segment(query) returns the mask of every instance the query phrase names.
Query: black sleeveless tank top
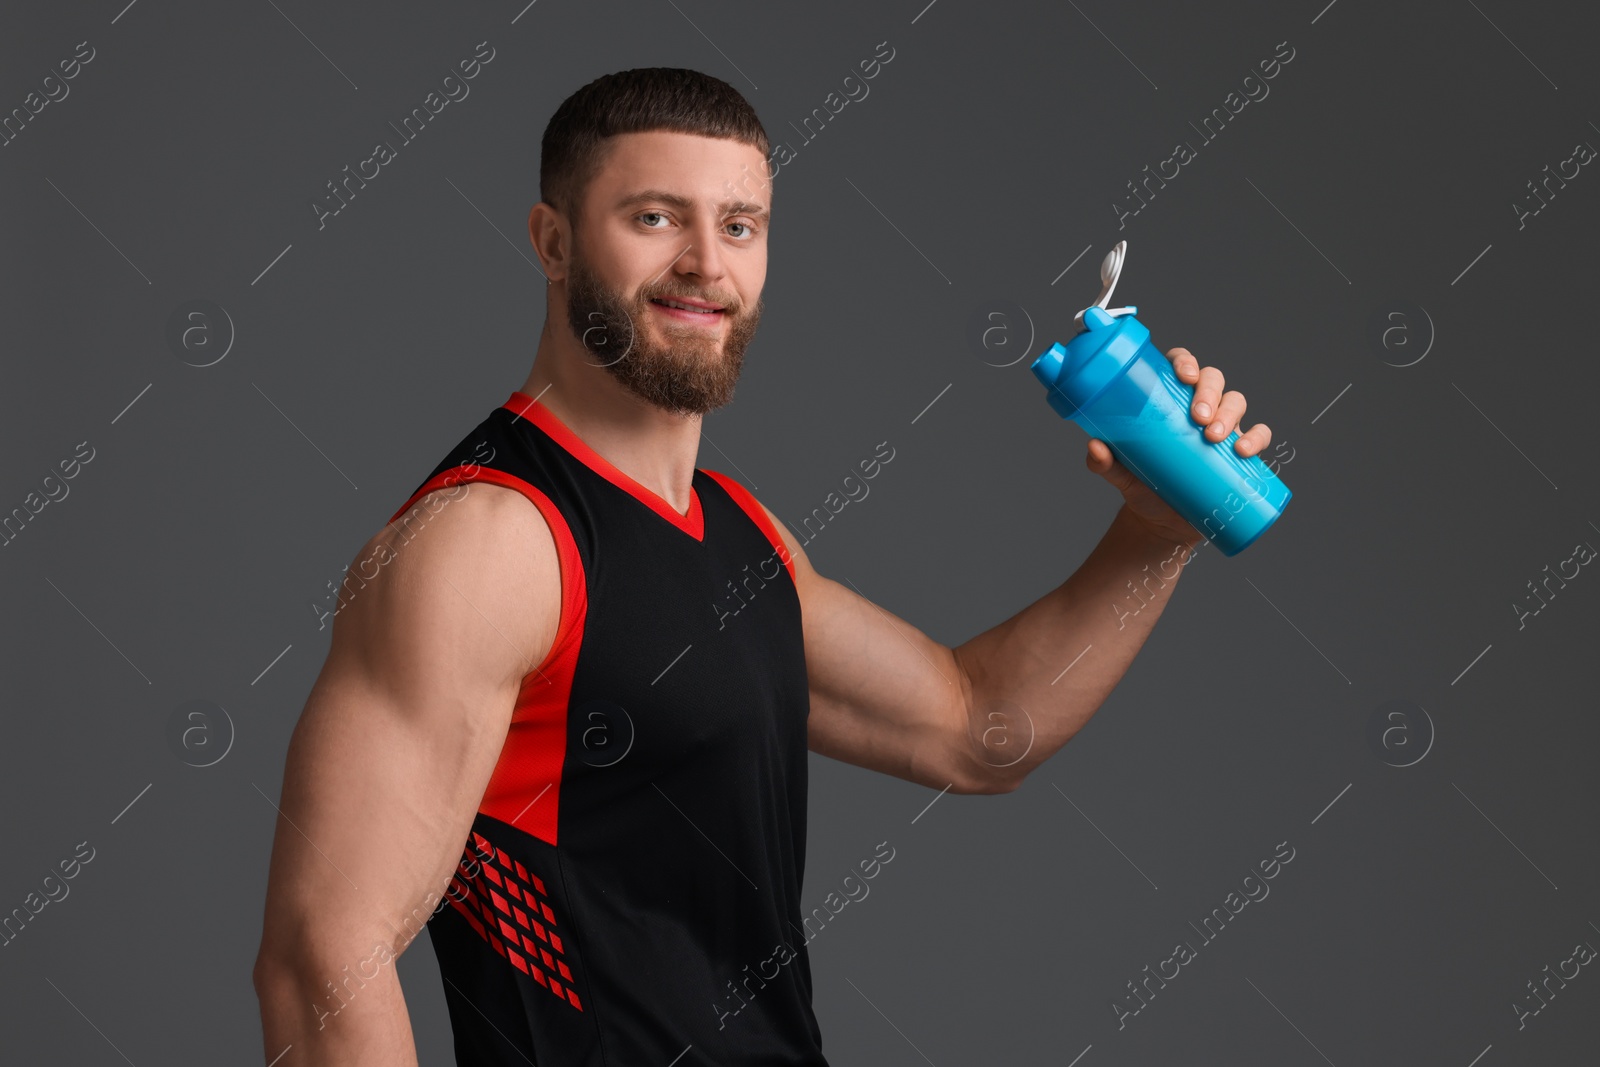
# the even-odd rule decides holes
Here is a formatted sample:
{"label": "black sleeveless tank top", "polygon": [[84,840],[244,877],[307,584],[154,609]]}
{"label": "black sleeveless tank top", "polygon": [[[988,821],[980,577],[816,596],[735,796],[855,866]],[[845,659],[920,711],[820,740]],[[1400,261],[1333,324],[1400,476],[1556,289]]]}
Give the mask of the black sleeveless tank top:
{"label": "black sleeveless tank top", "polygon": [[720,472],[695,469],[689,513],[682,514],[594,451],[543,405],[518,390],[451,451],[394,517],[429,492],[473,481],[519,490],[539,509],[554,535],[561,562],[561,621],[550,653],[524,679],[506,738],[445,901],[427,924],[442,974],[458,1064],[552,1067],[824,1065],[799,902],[806,841],[808,692],[799,604],[791,561],[778,532],[748,490]]}

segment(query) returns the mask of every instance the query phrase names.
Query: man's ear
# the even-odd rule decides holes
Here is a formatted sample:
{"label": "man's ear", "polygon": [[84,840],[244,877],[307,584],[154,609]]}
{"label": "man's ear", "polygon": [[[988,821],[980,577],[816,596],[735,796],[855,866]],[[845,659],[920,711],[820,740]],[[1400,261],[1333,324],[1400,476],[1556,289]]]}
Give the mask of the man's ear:
{"label": "man's ear", "polygon": [[539,258],[548,281],[562,280],[566,276],[571,249],[571,230],[567,219],[553,206],[542,200],[531,208],[528,221],[530,242]]}

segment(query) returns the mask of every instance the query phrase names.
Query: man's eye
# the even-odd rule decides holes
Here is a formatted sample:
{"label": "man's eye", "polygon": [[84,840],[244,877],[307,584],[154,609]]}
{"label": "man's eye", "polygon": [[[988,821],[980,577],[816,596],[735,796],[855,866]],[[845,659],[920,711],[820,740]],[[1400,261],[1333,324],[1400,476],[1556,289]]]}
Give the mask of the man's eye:
{"label": "man's eye", "polygon": [[[665,217],[662,213],[656,212],[646,212],[636,217],[642,219],[652,218],[650,217],[665,219]],[[650,226],[649,228],[660,228],[658,227]]]}
{"label": "man's eye", "polygon": [[729,227],[742,227],[746,232],[745,236],[753,235],[754,231],[752,227],[749,224],[740,222],[729,223]]}

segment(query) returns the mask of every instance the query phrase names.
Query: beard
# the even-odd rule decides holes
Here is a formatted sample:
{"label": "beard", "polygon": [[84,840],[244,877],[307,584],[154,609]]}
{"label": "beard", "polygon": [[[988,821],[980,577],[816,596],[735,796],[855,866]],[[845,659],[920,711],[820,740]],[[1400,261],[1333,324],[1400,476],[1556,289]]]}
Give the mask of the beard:
{"label": "beard", "polygon": [[[758,325],[763,306],[762,297],[748,308],[731,292],[687,292],[681,282],[647,284],[632,298],[603,284],[574,249],[567,285],[567,316],[570,327],[582,346],[621,384],[648,403],[679,415],[703,415],[730,402],[742,369],[744,353]],[[651,298],[701,300],[723,306],[724,323],[714,331],[688,323],[675,322],[651,311]],[[658,328],[665,340],[656,341]]]}

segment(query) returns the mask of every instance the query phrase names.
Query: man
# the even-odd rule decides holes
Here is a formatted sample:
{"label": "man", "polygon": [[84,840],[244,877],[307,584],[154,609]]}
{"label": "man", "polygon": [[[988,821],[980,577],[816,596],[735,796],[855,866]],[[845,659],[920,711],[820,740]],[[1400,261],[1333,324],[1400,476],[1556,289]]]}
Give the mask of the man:
{"label": "man", "polygon": [[[1201,536],[1091,440],[1086,459],[1126,500],[1097,547],[1065,583],[1007,621],[952,650],[816,571],[785,525],[729,476],[695,467],[702,415],[729,402],[761,313],[772,202],[766,136],[748,103],[726,83],[693,71],[656,68],[603,76],[565,100],[547,127],[529,235],[548,279],[547,316],[529,378],[457,445],[356,559],[322,670],[290,743],[255,980],[268,1059],[291,1065],[415,1064],[412,1031],[393,961],[426,923],[439,960],[460,1065],[823,1064],[799,899],[804,862],[807,750],[943,790],[970,794],[1010,792],[1082,727],[1129,667]],[[1168,352],[1214,442],[1236,428],[1246,401],[1183,348]],[[1246,457],[1268,445],[1270,429],[1257,424],[1233,446]],[[1148,601],[1136,615],[1114,611],[1133,581]]]}

